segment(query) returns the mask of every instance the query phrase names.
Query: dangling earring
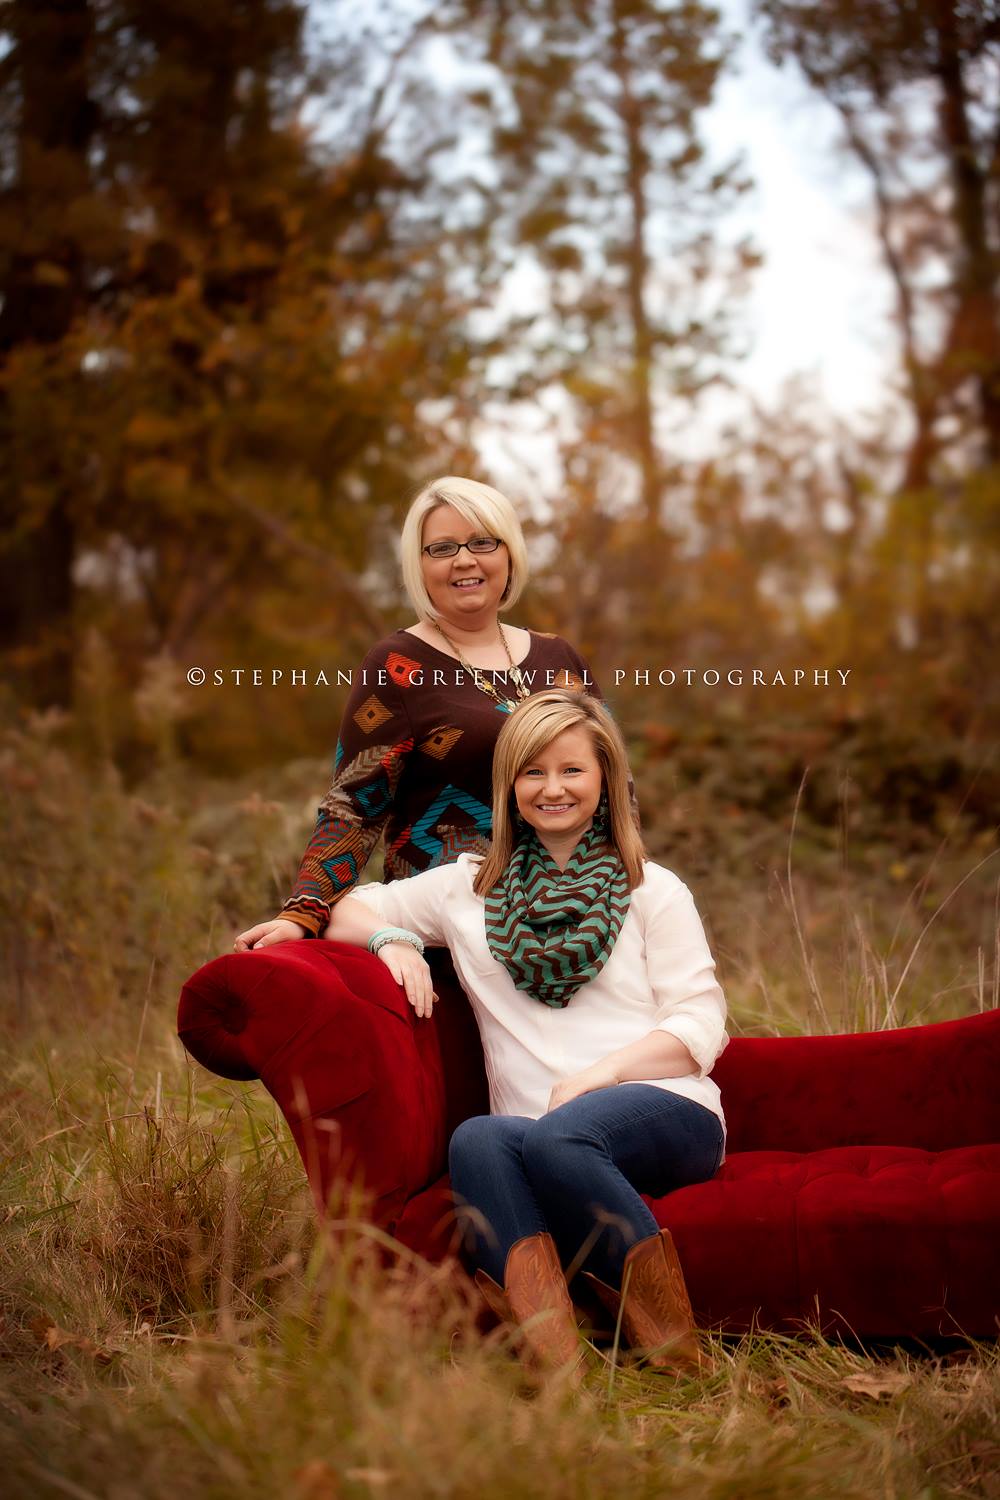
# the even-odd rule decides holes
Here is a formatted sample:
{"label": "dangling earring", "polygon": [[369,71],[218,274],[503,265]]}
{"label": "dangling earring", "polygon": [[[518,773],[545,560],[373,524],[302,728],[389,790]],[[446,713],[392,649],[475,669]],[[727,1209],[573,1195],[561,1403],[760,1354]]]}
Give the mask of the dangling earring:
{"label": "dangling earring", "polygon": [[598,833],[606,836],[610,828],[610,809],[606,791],[602,791],[593,819],[593,826]]}

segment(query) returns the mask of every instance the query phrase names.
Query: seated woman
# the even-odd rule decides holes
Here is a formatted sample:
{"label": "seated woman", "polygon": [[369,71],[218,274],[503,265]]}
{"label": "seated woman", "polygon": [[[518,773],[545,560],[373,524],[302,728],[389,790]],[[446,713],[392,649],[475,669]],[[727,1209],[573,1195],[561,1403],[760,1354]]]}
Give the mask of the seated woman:
{"label": "seated woman", "polygon": [[455,1130],[450,1147],[451,1181],[470,1233],[477,1280],[493,1309],[521,1324],[534,1356],[555,1365],[577,1360],[579,1344],[563,1267],[585,1271],[613,1310],[620,1304],[625,1337],[660,1367],[703,1366],[677,1252],[641,1198],[711,1178],[724,1157],[725,1129],[718,1088],[707,1075],[725,1046],[725,1002],[693,899],[676,875],[647,859],[630,804],[626,749],[611,715],[593,698],[563,690],[538,694],[520,705],[501,728],[493,762],[493,838],[490,850],[388,885],[361,886],[334,908],[326,937],[367,946],[386,963],[420,1017],[430,1015],[435,999],[422,944],[446,944],[480,1027],[490,1088],[491,1115],[468,1119]]}

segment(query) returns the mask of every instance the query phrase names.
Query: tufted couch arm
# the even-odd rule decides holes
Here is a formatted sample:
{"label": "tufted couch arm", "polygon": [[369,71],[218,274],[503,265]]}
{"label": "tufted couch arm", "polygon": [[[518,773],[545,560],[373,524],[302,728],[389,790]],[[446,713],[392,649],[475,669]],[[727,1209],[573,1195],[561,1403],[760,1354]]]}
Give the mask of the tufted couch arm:
{"label": "tufted couch arm", "polygon": [[328,1203],[334,1182],[343,1177],[362,1186],[374,1199],[371,1211],[377,1221],[392,1224],[408,1198],[443,1171],[447,1141],[444,1081],[437,1031],[431,1023],[418,1021],[385,966],[357,947],[319,940],[274,945],[263,950],[223,956],[200,968],[184,986],[179,1005],[178,1032],[189,1053],[210,1070],[232,1079],[261,1079],[289,1122],[320,1208]]}

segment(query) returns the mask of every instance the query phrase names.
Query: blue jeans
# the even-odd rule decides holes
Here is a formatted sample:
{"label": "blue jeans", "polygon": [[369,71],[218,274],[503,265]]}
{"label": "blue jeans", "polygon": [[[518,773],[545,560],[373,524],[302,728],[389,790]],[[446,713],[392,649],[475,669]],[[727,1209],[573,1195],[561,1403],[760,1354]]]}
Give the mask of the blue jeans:
{"label": "blue jeans", "polygon": [[683,1096],[646,1083],[628,1083],[584,1094],[536,1120],[518,1116],[477,1116],[463,1122],[451,1138],[449,1157],[451,1180],[472,1261],[502,1286],[508,1250],[523,1237],[550,1231],[564,1266],[572,1273],[585,1268],[613,1287],[619,1287],[629,1246],[658,1232],[658,1225],[639,1193],[656,1196],[712,1178],[722,1159],[724,1140],[722,1123],[710,1109]]}

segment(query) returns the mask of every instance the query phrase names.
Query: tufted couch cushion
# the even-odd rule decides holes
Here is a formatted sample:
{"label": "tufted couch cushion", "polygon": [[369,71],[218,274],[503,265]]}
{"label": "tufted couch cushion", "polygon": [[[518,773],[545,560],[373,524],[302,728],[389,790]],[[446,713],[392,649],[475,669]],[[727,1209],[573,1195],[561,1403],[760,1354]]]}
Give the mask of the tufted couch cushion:
{"label": "tufted couch cushion", "polygon": [[711,1182],[674,1193],[651,1204],[658,1221],[674,1233],[695,1307],[706,1324],[724,1323],[729,1330],[749,1329],[759,1308],[766,1306],[770,1325],[789,1329],[805,1318],[818,1319],[824,1330],[857,1331],[873,1337],[905,1330],[912,1335],[930,1337],[967,1331],[986,1336],[998,1332],[989,1315],[990,1299],[1000,1313],[997,1291],[1000,1258],[1000,1145],[975,1145],[935,1152],[900,1146],[839,1146],[805,1154],[787,1151],[750,1151],[731,1155]]}

